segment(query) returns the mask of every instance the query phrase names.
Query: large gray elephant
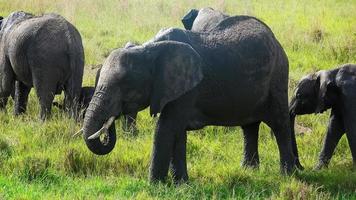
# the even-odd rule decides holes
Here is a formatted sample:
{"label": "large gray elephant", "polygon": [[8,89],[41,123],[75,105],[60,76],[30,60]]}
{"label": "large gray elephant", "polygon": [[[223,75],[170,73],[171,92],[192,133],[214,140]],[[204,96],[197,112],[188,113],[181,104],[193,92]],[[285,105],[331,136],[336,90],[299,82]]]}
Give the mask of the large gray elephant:
{"label": "large gray elephant", "polygon": [[[182,19],[182,23],[187,30],[191,30],[197,32],[206,32],[213,31],[216,26],[225,19],[230,16],[219,11],[208,7],[209,8],[203,8],[199,10],[193,9],[188,12]],[[253,149],[255,145],[248,145],[256,143],[256,138],[258,138],[258,135],[252,137],[248,127],[242,127],[244,135],[244,158],[242,164],[243,166],[255,168],[259,166],[259,158],[257,149]],[[295,136],[293,133],[292,138],[292,146],[293,150],[296,160],[296,164],[299,170],[304,169],[299,160],[298,152],[297,147],[295,141]],[[251,155],[249,154],[254,154],[254,159],[251,160]],[[257,130],[255,133],[258,134]]]}
{"label": "large gray elephant", "polygon": [[[323,70],[306,76],[301,79],[298,84],[290,104],[290,114],[293,125],[296,117],[294,116],[315,113],[321,113],[328,109],[331,109],[331,113],[326,135],[323,146],[319,156],[319,161],[316,167],[317,170],[327,166],[340,139],[346,131],[348,142],[351,150],[354,166],[356,167],[356,64],[345,64],[329,71]],[[294,134],[294,126],[292,126],[293,130],[292,131]]]}
{"label": "large gray elephant", "polygon": [[115,145],[115,119],[121,115],[142,110],[149,106],[151,115],[155,116],[160,113],[155,132],[150,174],[150,180],[165,180],[171,162],[174,180],[188,180],[186,160],[186,131],[200,129],[208,125],[231,126],[242,126],[248,133],[249,141],[256,141],[247,144],[252,152],[246,152],[251,163],[257,162],[257,134],[260,122],[264,122],[273,129],[279,149],[282,172],[291,172],[295,165],[290,136],[291,130],[288,109],[288,59],[283,49],[268,26],[256,18],[248,16],[236,16],[224,19],[212,32],[200,33],[175,29],[169,29],[158,34],[155,38],[140,46],[115,50],[108,57],[104,63],[96,90],[85,115],[83,127],[85,141],[88,147],[93,153],[101,155],[111,152]]}
{"label": "large gray elephant", "polygon": [[[193,9],[186,14],[182,19],[182,22],[186,30],[190,30],[198,32],[206,32],[211,30],[212,29],[225,18],[229,17],[229,16],[219,11],[215,10],[211,8],[203,8],[199,10]],[[123,123],[122,123],[124,131],[129,132],[137,133],[138,129],[137,130],[136,124],[137,112],[134,112],[123,116],[122,121],[123,119]],[[138,45],[133,43],[129,42],[125,45],[124,49],[125,48],[130,48],[135,46]],[[243,163],[244,166],[247,163]]]}
{"label": "large gray elephant", "polygon": [[56,14],[47,14],[40,16],[35,16],[31,14],[20,11],[12,13],[1,21],[0,40],[0,107],[4,108],[14,86],[15,86],[15,114],[20,114],[25,112],[29,93],[31,88],[34,87],[40,102],[40,116],[43,120],[49,116],[51,112],[51,107],[55,94],[60,94],[64,89],[66,109],[71,112],[71,116],[77,116],[78,111],[77,106],[81,91],[84,63],[84,53],[80,34],[74,26],[62,17]]}

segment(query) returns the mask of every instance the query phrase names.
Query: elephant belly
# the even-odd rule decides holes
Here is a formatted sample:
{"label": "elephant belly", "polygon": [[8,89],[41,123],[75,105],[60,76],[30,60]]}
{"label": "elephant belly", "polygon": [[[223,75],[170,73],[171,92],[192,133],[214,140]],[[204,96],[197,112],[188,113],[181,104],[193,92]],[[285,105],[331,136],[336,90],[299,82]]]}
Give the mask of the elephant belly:
{"label": "elephant belly", "polygon": [[207,90],[201,91],[196,103],[196,112],[192,116],[192,121],[206,125],[236,126],[239,126],[255,122],[261,120],[264,115],[268,96],[268,85],[263,86],[251,84],[250,86],[243,87],[232,84],[228,86],[222,87],[210,86]]}

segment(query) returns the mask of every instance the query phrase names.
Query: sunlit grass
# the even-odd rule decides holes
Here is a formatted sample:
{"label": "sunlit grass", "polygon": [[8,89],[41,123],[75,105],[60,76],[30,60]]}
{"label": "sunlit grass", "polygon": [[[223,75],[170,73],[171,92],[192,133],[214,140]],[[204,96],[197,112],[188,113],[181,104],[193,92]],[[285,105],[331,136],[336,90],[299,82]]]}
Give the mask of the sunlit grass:
{"label": "sunlit grass", "polygon": [[[113,152],[105,156],[95,156],[87,149],[82,138],[72,139],[71,135],[81,127],[57,109],[54,109],[52,118],[44,123],[39,120],[39,108],[36,96],[32,90],[27,114],[19,117],[13,117],[12,101],[10,101],[6,112],[0,112],[0,199],[107,199],[118,199],[127,198],[146,199],[155,198],[168,199],[233,198],[242,199],[356,199],[356,172],[351,170],[352,160],[346,138],[341,139],[329,168],[318,172],[312,170],[317,161],[328,121],[328,114],[297,117],[298,124],[312,131],[297,135],[301,160],[306,168],[304,172],[299,172],[290,178],[279,175],[279,155],[275,139],[271,137],[269,128],[265,125],[260,126],[259,148],[261,165],[259,170],[243,169],[240,165],[242,158],[243,139],[240,128],[208,127],[202,130],[190,132],[188,138],[188,166],[190,183],[176,186],[169,180],[167,184],[151,185],[148,181],[148,170],[152,145],[152,135],[156,119],[151,118],[146,110],[138,115],[139,136],[135,137],[123,134],[119,122],[116,122],[118,133],[117,145]],[[356,2],[351,0],[300,1],[272,1],[198,0],[194,1],[128,0],[55,0],[0,0],[0,15],[5,16],[15,10],[23,10],[37,14],[48,12],[56,12],[64,16],[76,26],[81,33],[84,43],[86,58],[84,85],[93,85],[97,67],[112,50],[122,46],[128,41],[141,43],[149,39],[163,27],[183,27],[179,20],[189,9],[210,6],[232,15],[239,14],[253,15],[263,20],[269,25],[288,54],[290,65],[290,91],[292,91],[297,81],[305,74],[321,69],[328,69],[340,64],[356,61]],[[62,96],[55,99],[62,102]]]}

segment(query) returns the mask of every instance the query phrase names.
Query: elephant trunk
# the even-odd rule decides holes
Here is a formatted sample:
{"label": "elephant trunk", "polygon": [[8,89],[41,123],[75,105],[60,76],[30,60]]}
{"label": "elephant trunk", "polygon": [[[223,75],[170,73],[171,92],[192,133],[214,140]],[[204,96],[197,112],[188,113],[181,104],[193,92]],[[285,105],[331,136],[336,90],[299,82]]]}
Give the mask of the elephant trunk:
{"label": "elephant trunk", "polygon": [[296,141],[295,128],[294,129],[295,123],[295,116],[296,118],[295,109],[295,98],[293,98],[290,104],[289,109],[290,122],[291,132],[291,138],[293,154],[294,154],[296,161],[295,159],[295,163],[297,167],[299,170],[303,170],[304,168],[301,164],[299,160],[298,150]]}
{"label": "elephant trunk", "polygon": [[110,153],[113,149],[116,143],[115,117],[110,115],[111,112],[109,112],[104,108],[104,104],[103,99],[97,96],[94,96],[90,103],[85,115],[83,127],[84,139],[88,148],[95,154],[100,155],[104,155]]}

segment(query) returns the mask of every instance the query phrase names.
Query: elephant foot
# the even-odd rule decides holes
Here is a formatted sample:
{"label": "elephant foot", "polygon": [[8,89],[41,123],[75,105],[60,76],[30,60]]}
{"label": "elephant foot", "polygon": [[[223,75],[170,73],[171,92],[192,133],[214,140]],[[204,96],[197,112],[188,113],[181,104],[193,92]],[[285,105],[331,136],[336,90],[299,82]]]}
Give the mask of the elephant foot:
{"label": "elephant foot", "polygon": [[168,176],[159,176],[150,174],[149,181],[152,183],[165,183],[166,181],[166,177]]}
{"label": "elephant foot", "polygon": [[176,176],[174,176],[174,183],[177,185],[182,184],[188,182],[188,176],[186,173],[186,175],[178,177]]}
{"label": "elephant foot", "polygon": [[151,165],[149,176],[149,181],[152,183],[160,183],[158,182],[164,183],[166,182],[168,173],[168,167],[163,169],[164,168],[156,168],[152,166]]}
{"label": "elephant foot", "polygon": [[259,160],[257,159],[251,159],[253,160],[248,159],[244,159],[242,163],[241,164],[243,168],[258,169],[259,167]]}
{"label": "elephant foot", "polygon": [[298,157],[297,159],[296,157],[295,164],[296,166],[298,170],[299,170],[303,171],[304,169],[304,168],[300,162]]}
{"label": "elephant foot", "polygon": [[7,99],[4,98],[0,98],[0,110],[2,111],[6,110]]}
{"label": "elephant foot", "polygon": [[15,108],[14,113],[15,116],[18,116],[25,113],[26,111],[26,109],[21,107],[19,108]]}
{"label": "elephant foot", "polygon": [[281,173],[284,175],[290,175],[294,174],[295,171],[296,173],[296,166],[294,160],[294,159],[290,160],[289,160],[281,162]]}

